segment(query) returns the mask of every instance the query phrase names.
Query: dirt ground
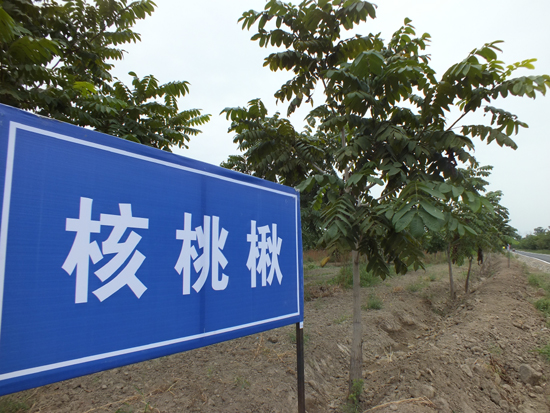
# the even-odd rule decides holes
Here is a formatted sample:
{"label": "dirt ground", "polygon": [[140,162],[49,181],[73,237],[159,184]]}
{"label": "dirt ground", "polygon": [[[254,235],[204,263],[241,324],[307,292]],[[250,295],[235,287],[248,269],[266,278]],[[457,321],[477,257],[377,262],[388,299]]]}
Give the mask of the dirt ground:
{"label": "dirt ground", "polygon": [[[305,304],[306,406],[307,412],[463,412],[516,412],[529,413],[550,412],[550,387],[546,384],[550,373],[550,364],[535,350],[549,343],[550,332],[542,315],[532,304],[543,293],[527,284],[526,264],[513,258],[509,269],[506,257],[493,256],[481,267],[475,266],[471,295],[460,294],[456,301],[448,303],[448,271],[444,264],[430,266],[429,270],[392,278],[362,291],[364,303],[376,297],[383,308],[363,310],[364,389],[359,407],[346,404],[351,326],[351,291],[332,286],[309,288],[309,293],[315,298]],[[120,412],[297,412],[295,326],[281,328],[192,351],[49,385],[0,398],[0,412]],[[306,270],[306,284],[318,285],[320,279],[332,276],[338,267],[325,267]],[[464,267],[454,269],[458,290],[462,291],[465,271]]]}

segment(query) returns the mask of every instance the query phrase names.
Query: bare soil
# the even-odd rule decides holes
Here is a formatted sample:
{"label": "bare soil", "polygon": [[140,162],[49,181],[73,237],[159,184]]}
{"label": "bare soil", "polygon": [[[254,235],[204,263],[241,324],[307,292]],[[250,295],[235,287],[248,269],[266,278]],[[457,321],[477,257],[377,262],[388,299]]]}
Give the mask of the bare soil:
{"label": "bare soil", "polygon": [[[339,267],[311,268],[306,272],[307,292],[312,299],[305,304],[306,406],[307,412],[464,412],[550,412],[550,388],[546,381],[550,374],[550,364],[535,350],[549,343],[550,333],[544,318],[532,304],[542,293],[527,283],[526,264],[513,258],[509,267],[506,257],[493,256],[481,267],[475,266],[470,295],[460,294],[456,301],[448,300],[448,272],[445,264],[431,265],[427,272],[421,271],[390,279],[362,291],[365,306],[369,297],[381,299],[382,309],[368,309],[363,312],[364,389],[360,405],[352,406],[347,399],[352,310],[351,291],[318,282],[335,275]],[[0,412],[158,412],[297,412],[295,326],[288,326],[259,334],[179,354],[45,386],[0,398]],[[522,364],[532,368],[531,384],[526,384],[519,374]],[[454,268],[458,290],[462,288],[466,267]]]}

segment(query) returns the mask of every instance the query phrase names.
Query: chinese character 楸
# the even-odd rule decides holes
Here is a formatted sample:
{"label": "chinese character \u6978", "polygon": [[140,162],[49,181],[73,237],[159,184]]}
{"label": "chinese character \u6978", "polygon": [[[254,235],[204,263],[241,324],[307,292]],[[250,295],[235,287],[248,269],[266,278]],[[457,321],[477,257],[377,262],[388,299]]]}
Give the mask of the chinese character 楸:
{"label": "chinese character \u6978", "polygon": [[[251,231],[247,236],[247,240],[250,244],[249,254],[247,262],[247,267],[250,271],[251,277],[251,288],[256,288],[256,283],[257,273],[261,274],[262,287],[268,284],[271,285],[273,281],[273,277],[276,276],[279,283],[281,285],[283,276],[280,269],[278,258],[281,251],[282,239],[277,236],[277,224],[272,224],[271,231],[268,225],[257,228],[256,221],[251,220]],[[269,266],[269,273],[266,272]],[[271,236],[267,237],[270,232]],[[257,233],[259,233],[259,239]]]}

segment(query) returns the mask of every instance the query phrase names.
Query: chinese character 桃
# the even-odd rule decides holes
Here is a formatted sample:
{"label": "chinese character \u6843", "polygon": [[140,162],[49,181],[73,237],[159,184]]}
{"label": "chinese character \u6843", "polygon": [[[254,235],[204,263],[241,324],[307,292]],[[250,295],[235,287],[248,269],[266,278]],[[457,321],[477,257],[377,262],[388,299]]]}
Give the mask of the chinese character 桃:
{"label": "chinese character \u6843", "polygon": [[[191,277],[193,273],[191,269],[191,263],[193,260],[193,267],[199,276],[193,284],[192,287],[197,293],[201,291],[207,279],[210,273],[212,289],[218,291],[223,290],[228,286],[229,278],[226,274],[220,273],[219,266],[224,270],[228,262],[222,251],[228,236],[228,231],[223,228],[220,231],[219,217],[215,216],[203,216],[202,226],[192,229],[192,214],[188,213],[184,213],[184,224],[183,229],[176,231],[176,239],[181,240],[182,245],[179,257],[174,268],[183,277],[183,294],[187,295],[191,293]],[[195,246],[202,250],[200,257]]]}

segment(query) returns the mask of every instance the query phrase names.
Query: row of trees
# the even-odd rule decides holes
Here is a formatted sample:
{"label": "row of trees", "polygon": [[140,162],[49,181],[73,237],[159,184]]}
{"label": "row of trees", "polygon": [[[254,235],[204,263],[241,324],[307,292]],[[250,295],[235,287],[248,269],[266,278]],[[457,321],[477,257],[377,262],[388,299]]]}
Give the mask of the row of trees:
{"label": "row of trees", "polygon": [[507,209],[500,204],[502,191],[486,191],[487,179],[492,169],[490,166],[479,167],[474,163],[468,169],[460,171],[464,178],[478,193],[480,197],[481,206],[475,213],[471,206],[452,198],[444,206],[443,212],[446,216],[446,224],[438,231],[428,231],[424,236],[423,241],[424,250],[429,253],[445,252],[448,264],[450,284],[450,296],[454,299],[456,294],[453,277],[452,264],[463,265],[467,260],[468,270],[465,285],[465,292],[468,293],[472,264],[476,257],[478,264],[483,263],[483,253],[502,251],[502,246],[511,242],[517,235],[515,228],[509,226],[509,214]]}
{"label": "row of trees", "polygon": [[517,248],[531,250],[550,250],[550,227],[546,228],[540,227],[534,228],[533,234],[530,234],[522,238],[515,244]]}
{"label": "row of trees", "polygon": [[[264,65],[273,70],[291,71],[291,77],[274,95],[279,101],[289,101],[287,116],[304,103],[311,103],[313,108],[307,117],[308,128],[298,133],[289,121],[276,114],[270,117],[260,101],[250,101],[247,107],[224,109],[243,155],[230,159],[232,168],[287,183],[300,182],[297,187],[306,193],[313,193],[312,207],[319,211],[323,229],[320,241],[327,248],[351,251],[353,263],[353,330],[349,387],[362,377],[362,339],[359,256],[366,256],[368,270],[383,278],[389,275],[391,265],[397,274],[422,266],[422,239],[429,236],[435,249],[438,237],[450,261],[473,257],[473,251],[492,244],[513,231],[507,227],[507,211],[499,206],[500,193],[483,194],[487,170],[479,167],[473,155],[474,138],[516,148],[511,136],[525,125],[514,114],[490,105],[494,100],[512,95],[534,97],[537,92],[544,94],[550,83],[549,76],[513,77],[518,68],[532,68],[532,59],[506,66],[498,58],[498,42],[489,43],[473,51],[438,78],[431,67],[429,56],[425,52],[430,36],[426,33],[419,36],[408,18],[386,43],[378,34],[358,35],[344,39],[340,36],[359,23],[375,17],[375,5],[365,1],[304,0],[298,6],[270,0],[263,11],[248,10],[242,17],[243,28],[257,31],[251,38],[263,47],[270,45],[284,49],[266,56]],[[487,124],[465,124],[466,116],[480,109],[489,115]],[[323,93],[321,105],[315,106],[313,92],[320,89]],[[451,295],[454,290],[451,271]]]}
{"label": "row of trees", "polygon": [[[321,245],[332,250],[351,251],[353,262],[353,334],[349,389],[362,375],[362,335],[359,269],[360,255],[366,258],[368,270],[385,279],[392,266],[397,274],[421,267],[424,251],[447,251],[453,296],[452,261],[472,260],[478,250],[496,248],[515,231],[509,227],[507,210],[500,205],[501,193],[485,191],[490,167],[479,166],[472,154],[475,139],[516,148],[511,136],[525,125],[513,114],[490,105],[494,100],[512,95],[534,97],[550,86],[550,76],[513,76],[518,68],[533,68],[531,59],[506,66],[498,58],[498,42],[484,44],[438,77],[432,68],[426,49],[431,36],[425,33],[419,36],[408,18],[387,42],[378,33],[341,38],[360,23],[376,16],[375,5],[361,0],[304,0],[298,5],[270,0],[263,11],[248,10],[242,16],[243,29],[255,29],[252,37],[261,47],[276,46],[283,50],[267,55],[264,65],[273,71],[286,70],[292,74],[275,94],[276,99],[288,103],[287,117],[304,103],[312,104],[304,131],[297,131],[290,121],[278,113],[270,116],[261,100],[253,100],[243,107],[226,108],[223,112],[231,122],[230,130],[242,153],[231,157],[222,166],[299,188],[302,192],[302,220],[305,246]],[[188,93],[188,82],[173,82],[160,86],[152,74],[141,79],[134,73],[131,88],[110,76],[111,61],[124,57],[119,45],[139,40],[139,35],[131,30],[134,23],[153,12],[153,1],[95,0],[92,6],[83,0],[63,1],[0,0],[0,102],[167,150],[173,145],[183,147],[209,117],[196,110],[178,111],[178,99]],[[488,115],[486,124],[466,124],[467,115],[482,109]],[[314,105],[314,90],[321,91],[321,104]]]}

